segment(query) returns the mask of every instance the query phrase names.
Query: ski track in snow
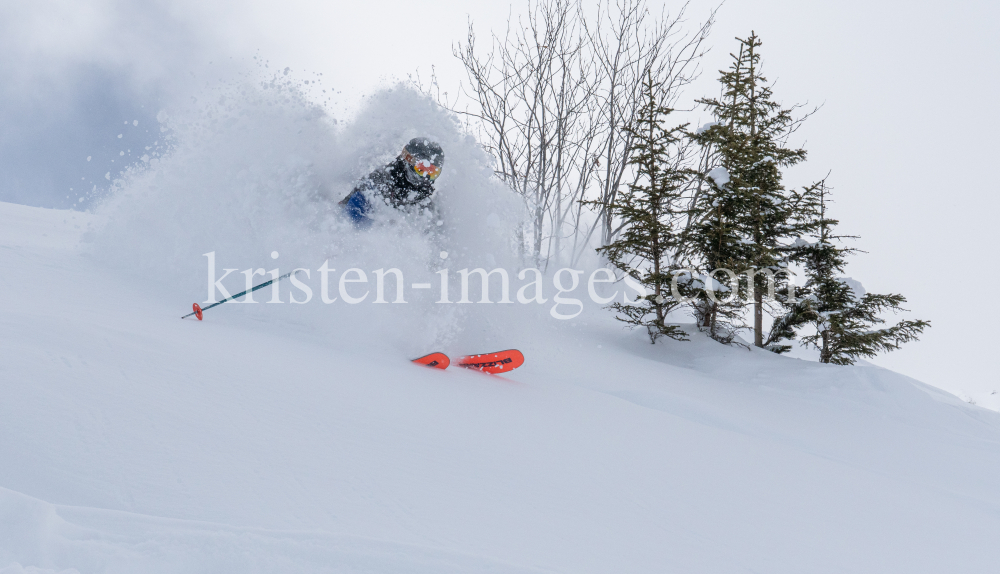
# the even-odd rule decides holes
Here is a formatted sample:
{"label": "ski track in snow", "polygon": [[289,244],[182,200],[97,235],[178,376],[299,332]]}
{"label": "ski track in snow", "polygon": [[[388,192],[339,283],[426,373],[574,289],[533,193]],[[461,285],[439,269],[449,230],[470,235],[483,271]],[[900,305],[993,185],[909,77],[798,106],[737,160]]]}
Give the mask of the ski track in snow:
{"label": "ski track in snow", "polygon": [[[1000,554],[1000,416],[902,375],[872,366],[836,367],[718,344],[694,332],[691,341],[649,345],[644,335],[625,331],[606,310],[589,309],[575,321],[554,321],[545,306],[473,305],[454,311],[417,299],[407,305],[227,305],[211,310],[203,322],[177,320],[205,295],[203,245],[188,237],[220,238],[235,266],[283,246],[280,226],[265,227],[273,212],[247,198],[244,212],[235,202],[257,183],[205,201],[237,209],[233,218],[197,216],[183,190],[219,164],[236,173],[241,156],[262,164],[255,150],[239,149],[234,155],[176,166],[127,187],[118,204],[100,215],[0,204],[0,573],[250,572],[427,573],[654,573],[995,572]],[[476,250],[500,266],[504,254],[481,228],[475,190],[468,199],[443,193],[443,210],[451,210],[453,269],[477,265]],[[525,352],[525,366],[503,376],[416,367],[406,359],[440,349],[454,356],[512,347]],[[369,246],[332,256],[372,269],[384,266],[370,256],[386,245],[418,260],[441,247],[374,235],[340,235]],[[463,169],[475,147],[442,130],[454,155],[452,188],[480,189],[487,174]],[[392,96],[382,103],[407,118],[419,115]],[[232,235],[248,224],[261,234],[244,244]],[[318,251],[305,247],[282,256],[305,262]],[[378,123],[369,130],[392,142]],[[329,180],[350,183],[346,172]]]}

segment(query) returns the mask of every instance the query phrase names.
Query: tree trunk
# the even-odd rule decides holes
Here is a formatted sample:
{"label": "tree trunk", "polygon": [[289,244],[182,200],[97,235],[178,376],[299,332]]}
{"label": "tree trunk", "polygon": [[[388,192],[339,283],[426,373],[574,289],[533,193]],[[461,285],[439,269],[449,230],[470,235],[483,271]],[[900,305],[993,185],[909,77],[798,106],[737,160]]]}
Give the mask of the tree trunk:
{"label": "tree trunk", "polygon": [[758,347],[763,347],[763,292],[757,289],[754,285],[754,345]]}
{"label": "tree trunk", "polygon": [[716,309],[716,304],[708,300],[706,311],[702,323],[702,328],[710,329],[710,333],[714,334],[713,326],[715,321]]}

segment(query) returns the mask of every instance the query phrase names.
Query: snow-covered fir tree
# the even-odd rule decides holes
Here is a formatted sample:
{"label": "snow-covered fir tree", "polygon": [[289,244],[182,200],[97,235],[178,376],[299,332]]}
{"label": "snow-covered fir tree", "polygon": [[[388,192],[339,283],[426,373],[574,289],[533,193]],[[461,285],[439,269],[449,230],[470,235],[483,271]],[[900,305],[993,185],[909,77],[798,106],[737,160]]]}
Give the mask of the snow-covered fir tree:
{"label": "snow-covered fir tree", "polygon": [[[746,245],[739,234],[738,222],[743,196],[732,187],[728,171],[722,165],[706,170],[705,165],[713,162],[702,160],[699,188],[688,212],[688,223],[683,233],[682,250],[687,267],[703,278],[717,269],[729,269],[738,274],[744,272]],[[744,324],[744,302],[747,291],[740,281],[720,273],[717,280],[709,280],[706,284],[692,277],[690,286],[698,291],[693,307],[698,326],[719,342],[730,343]],[[711,148],[705,147],[702,156],[712,156]]]}
{"label": "snow-covered fir tree", "polygon": [[804,265],[807,280],[803,290],[804,298],[775,323],[790,331],[805,325],[813,326],[815,332],[801,338],[803,342],[819,350],[820,362],[847,365],[853,364],[859,357],[873,357],[880,353],[897,349],[904,343],[917,339],[930,322],[922,320],[903,320],[889,327],[877,327],[886,323],[879,315],[887,311],[898,312],[906,310],[900,306],[907,301],[902,295],[865,293],[859,283],[843,276],[846,266],[846,256],[856,250],[840,246],[841,241],[855,237],[838,235],[833,232],[839,221],[828,218],[829,188],[822,182],[807,191],[803,210],[809,214],[815,233],[813,242],[797,241],[795,258]]}
{"label": "snow-covered fir tree", "polygon": [[[714,338],[731,337],[731,331],[741,326],[744,311],[741,301],[752,299],[754,346],[763,347],[772,338],[764,334],[763,317],[767,310],[777,315],[779,308],[764,299],[772,289],[780,289],[787,278],[781,271],[787,266],[785,246],[804,231],[796,219],[795,194],[785,191],[781,170],[805,160],[806,150],[789,148],[786,143],[801,121],[793,117],[793,109],[782,108],[773,98],[772,91],[761,71],[760,40],[753,32],[747,39],[739,39],[740,48],[729,69],[721,72],[722,95],[718,98],[698,100],[712,113],[714,121],[690,137],[704,149],[700,172],[706,184],[693,203],[689,245],[690,254],[707,270],[728,268],[743,278],[748,272],[754,276],[753,284],[742,287],[727,277],[716,277],[729,288],[738,290],[740,295],[727,304],[705,299],[695,308],[700,323]],[[728,329],[719,329],[720,318]]]}
{"label": "snow-covered fir tree", "polygon": [[[799,288],[798,290],[787,275],[784,281],[780,281],[775,291],[775,298],[770,302],[769,309],[773,315],[773,320],[763,344],[764,348],[779,354],[790,351],[792,347],[788,342],[795,340],[798,334],[797,330],[807,323],[811,317],[808,306],[804,305],[802,299],[795,297],[804,295],[809,291]],[[818,233],[821,223],[817,208],[821,190],[825,190],[825,179],[805,187],[800,191],[790,190],[788,203],[793,214],[789,228],[795,230],[803,236]],[[780,265],[787,266],[792,263],[802,263],[804,255],[802,247],[808,244],[797,236],[792,243],[779,248],[785,259]],[[853,251],[848,248],[845,253]]]}
{"label": "snow-covered fir tree", "polygon": [[598,250],[618,270],[631,276],[645,288],[647,293],[633,303],[614,302],[610,307],[618,313],[618,319],[634,327],[645,327],[652,343],[662,336],[686,341],[686,334],[678,326],[665,323],[668,313],[680,304],[671,294],[671,280],[679,248],[679,235],[675,230],[678,217],[682,215],[679,205],[683,188],[691,179],[693,172],[682,167],[683,155],[681,148],[686,124],[668,129],[663,124],[672,110],[662,103],[662,85],[648,75],[643,85],[643,104],[635,126],[629,130],[635,142],[630,163],[636,169],[636,179],[608,208],[619,222],[620,231],[614,241]]}

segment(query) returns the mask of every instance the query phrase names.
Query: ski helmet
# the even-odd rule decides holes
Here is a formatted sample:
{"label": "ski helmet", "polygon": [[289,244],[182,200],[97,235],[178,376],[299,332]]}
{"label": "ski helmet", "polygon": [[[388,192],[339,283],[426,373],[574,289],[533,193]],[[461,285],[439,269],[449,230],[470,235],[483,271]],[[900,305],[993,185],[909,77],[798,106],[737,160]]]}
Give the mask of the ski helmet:
{"label": "ski helmet", "polygon": [[444,154],[440,145],[426,138],[413,138],[405,145],[401,156],[410,167],[407,176],[415,175],[425,181],[433,181],[440,175],[444,161]]}

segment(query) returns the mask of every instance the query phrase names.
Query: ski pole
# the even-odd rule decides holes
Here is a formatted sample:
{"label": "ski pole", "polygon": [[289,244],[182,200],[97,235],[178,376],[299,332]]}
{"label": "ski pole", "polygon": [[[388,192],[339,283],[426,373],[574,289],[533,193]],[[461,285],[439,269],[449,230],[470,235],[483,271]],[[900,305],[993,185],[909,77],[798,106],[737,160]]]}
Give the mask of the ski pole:
{"label": "ski pole", "polygon": [[195,315],[199,320],[203,320],[203,312],[229,301],[267,286],[290,276],[295,272],[293,271],[280,276],[278,278],[267,281],[254,287],[203,308],[196,303],[193,304],[193,312],[181,317],[183,319]]}

